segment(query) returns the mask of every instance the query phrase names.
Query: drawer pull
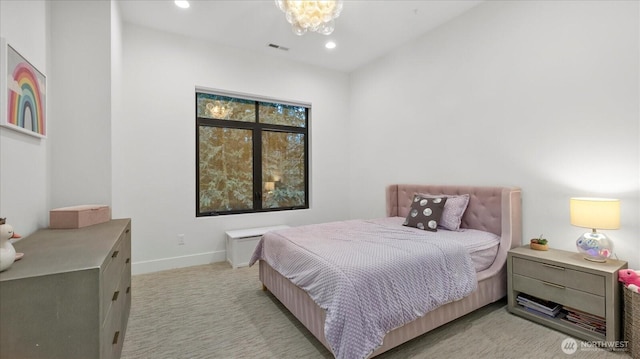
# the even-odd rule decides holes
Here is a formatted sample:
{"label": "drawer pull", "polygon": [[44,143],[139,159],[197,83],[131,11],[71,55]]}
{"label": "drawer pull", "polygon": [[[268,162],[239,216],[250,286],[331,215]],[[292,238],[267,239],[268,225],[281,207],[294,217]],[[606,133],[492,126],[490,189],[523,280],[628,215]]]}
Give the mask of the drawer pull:
{"label": "drawer pull", "polygon": [[118,343],[119,335],[120,331],[116,331],[113,338],[112,344],[114,345]]}
{"label": "drawer pull", "polygon": [[115,250],[117,251],[114,251],[111,257],[114,258],[116,258],[118,256],[119,252],[120,251]]}
{"label": "drawer pull", "polygon": [[127,258],[125,262],[126,264],[130,263],[130,258]]}
{"label": "drawer pull", "polygon": [[115,291],[112,297],[112,301],[116,301],[117,300],[119,295],[119,291]]}
{"label": "drawer pull", "polygon": [[542,281],[543,284],[549,286],[561,289],[565,289],[567,287],[560,285],[556,284],[547,282],[546,281]]}
{"label": "drawer pull", "polygon": [[127,287],[126,292],[126,294],[129,294],[130,292],[130,288],[132,287]]}
{"label": "drawer pull", "polygon": [[559,270],[563,270],[564,272],[565,268],[563,267],[557,266],[544,263],[540,263],[544,266],[549,268]]}
{"label": "drawer pull", "polygon": [[129,233],[130,231],[130,229],[128,229],[127,228],[126,233]]}

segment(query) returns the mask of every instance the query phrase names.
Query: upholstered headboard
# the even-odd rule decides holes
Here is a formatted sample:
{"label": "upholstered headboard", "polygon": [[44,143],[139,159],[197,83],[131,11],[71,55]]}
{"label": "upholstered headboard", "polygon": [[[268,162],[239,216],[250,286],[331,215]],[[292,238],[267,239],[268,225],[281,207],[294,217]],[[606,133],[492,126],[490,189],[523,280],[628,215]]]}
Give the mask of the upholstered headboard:
{"label": "upholstered headboard", "polygon": [[468,228],[477,229],[502,235],[503,204],[509,206],[512,201],[503,202],[504,196],[518,195],[518,208],[505,208],[509,217],[514,210],[520,212],[519,203],[520,189],[508,187],[486,187],[452,186],[415,185],[403,184],[387,186],[387,216],[393,216],[406,217],[409,212],[414,194],[451,195],[470,194],[469,204],[462,218],[461,228]]}
{"label": "upholstered headboard", "polygon": [[461,228],[468,228],[486,231],[501,236],[500,248],[494,263],[498,264],[505,263],[508,250],[522,244],[521,190],[516,187],[492,187],[423,185],[401,184],[396,184],[386,187],[386,213],[388,217],[398,216],[406,217],[409,211],[413,197],[417,193],[439,195],[452,195],[469,194],[470,198],[468,206],[462,218]]}

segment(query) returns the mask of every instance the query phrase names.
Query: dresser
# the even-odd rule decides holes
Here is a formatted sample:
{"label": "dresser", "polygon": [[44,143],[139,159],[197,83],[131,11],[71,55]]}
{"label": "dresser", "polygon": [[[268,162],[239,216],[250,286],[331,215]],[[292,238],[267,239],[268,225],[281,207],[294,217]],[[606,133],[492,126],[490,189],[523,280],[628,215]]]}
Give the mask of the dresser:
{"label": "dresser", "polygon": [[15,243],[16,252],[26,253],[24,257],[0,274],[0,358],[86,359],[90,358],[105,359],[119,358],[121,352],[129,314],[131,298],[131,219],[118,219],[78,229],[47,229],[41,230]]}
{"label": "dresser", "polygon": [[[531,250],[528,245],[510,250],[507,258],[508,278],[508,309],[512,313],[553,328],[585,341],[614,341],[621,340],[621,287],[618,282],[618,270],[627,268],[627,262],[610,259],[603,263],[587,261],[579,253],[552,249],[545,251]],[[579,319],[595,316],[603,318],[606,326],[606,334],[581,327],[575,323],[562,318],[562,314],[555,318],[535,313],[518,304],[517,298],[522,293],[542,300],[554,302],[579,312]]]}

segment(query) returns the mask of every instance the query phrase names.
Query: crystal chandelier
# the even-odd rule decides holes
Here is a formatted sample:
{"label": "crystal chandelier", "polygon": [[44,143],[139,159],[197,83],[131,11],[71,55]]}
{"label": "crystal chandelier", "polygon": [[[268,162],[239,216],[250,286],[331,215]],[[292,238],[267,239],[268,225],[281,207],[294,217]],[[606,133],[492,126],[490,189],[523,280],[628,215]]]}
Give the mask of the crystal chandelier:
{"label": "crystal chandelier", "polygon": [[305,34],[308,31],[317,32],[324,35],[328,35],[332,33],[335,26],[334,19],[340,15],[343,7],[343,0],[321,0],[315,1],[293,0],[275,0],[279,9],[285,13],[287,21],[292,25],[292,29],[295,34],[300,36]]}

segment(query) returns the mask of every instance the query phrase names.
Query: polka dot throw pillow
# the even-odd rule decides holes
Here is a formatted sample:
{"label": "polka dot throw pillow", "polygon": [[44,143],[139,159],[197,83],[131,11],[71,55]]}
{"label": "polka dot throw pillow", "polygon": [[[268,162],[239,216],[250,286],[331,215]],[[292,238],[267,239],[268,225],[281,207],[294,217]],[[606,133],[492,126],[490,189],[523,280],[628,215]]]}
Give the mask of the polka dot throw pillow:
{"label": "polka dot throw pillow", "polygon": [[446,201],[446,197],[426,197],[418,194],[414,195],[412,204],[406,219],[403,225],[429,231],[437,231],[438,223],[441,219]]}

